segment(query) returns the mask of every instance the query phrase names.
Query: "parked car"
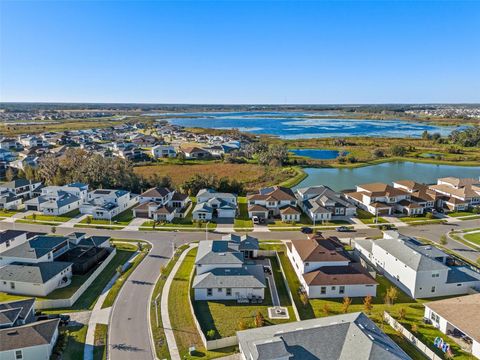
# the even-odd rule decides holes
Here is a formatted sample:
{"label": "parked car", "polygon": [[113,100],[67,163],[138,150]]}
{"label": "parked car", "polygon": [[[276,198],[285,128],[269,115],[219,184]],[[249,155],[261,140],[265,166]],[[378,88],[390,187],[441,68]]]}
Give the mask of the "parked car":
{"label": "parked car", "polygon": [[341,232],[349,232],[350,230],[350,228],[346,226],[338,226],[340,227],[336,227],[336,231]]}
{"label": "parked car", "polygon": [[67,326],[70,320],[70,315],[56,314],[45,314],[39,313],[41,314],[36,317],[36,321],[40,321],[54,319],[60,319],[60,325],[63,326]]}
{"label": "parked car", "polygon": [[270,267],[268,266],[263,266],[263,268],[264,272],[271,275],[272,273],[272,271]]}
{"label": "parked car", "polygon": [[253,225],[254,224],[260,224],[260,220],[258,216],[252,216]]}
{"label": "parked car", "polygon": [[313,233],[313,229],[309,227],[304,226],[304,227],[301,228],[301,232],[304,234],[311,234]]}

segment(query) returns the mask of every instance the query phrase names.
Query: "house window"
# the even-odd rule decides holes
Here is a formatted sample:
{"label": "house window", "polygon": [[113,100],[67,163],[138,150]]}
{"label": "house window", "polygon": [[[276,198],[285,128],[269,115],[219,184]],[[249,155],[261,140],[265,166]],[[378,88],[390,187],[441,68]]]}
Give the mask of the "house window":
{"label": "house window", "polygon": [[434,286],[432,286],[431,291],[433,294],[436,290],[436,287]]}
{"label": "house window", "polygon": [[321,287],[321,294],[326,294],[326,287]]}
{"label": "house window", "polygon": [[439,274],[438,273],[434,273],[433,275],[432,273],[432,278],[439,277]]}
{"label": "house window", "polygon": [[22,350],[16,350],[15,353],[15,359],[18,360],[19,360],[23,359],[23,354]]}
{"label": "house window", "polygon": [[12,290],[15,289],[15,283],[14,282],[10,282],[10,287]]}
{"label": "house window", "polygon": [[231,288],[227,288],[226,290],[226,294],[227,296],[231,296],[232,292],[232,289]]}
{"label": "house window", "polygon": [[212,292],[213,293],[211,288],[208,288],[207,291],[207,296],[212,296]]}
{"label": "house window", "polygon": [[223,289],[222,288],[218,288],[217,291],[217,292],[221,293]]}
{"label": "house window", "polygon": [[439,317],[439,316],[432,312],[431,315],[431,320],[436,323],[439,323],[440,318]]}
{"label": "house window", "polygon": [[336,289],[335,285],[334,287],[333,285],[331,288],[332,291],[335,291]]}
{"label": "house window", "polygon": [[340,294],[344,294],[345,292],[345,286],[340,286],[339,288],[339,292]]}

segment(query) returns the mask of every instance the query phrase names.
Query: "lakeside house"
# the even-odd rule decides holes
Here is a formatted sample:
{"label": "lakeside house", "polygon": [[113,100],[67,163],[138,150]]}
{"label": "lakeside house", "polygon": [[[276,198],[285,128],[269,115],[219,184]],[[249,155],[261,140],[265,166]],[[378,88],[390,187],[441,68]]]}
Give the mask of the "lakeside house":
{"label": "lakeside house", "polygon": [[125,190],[102,189],[98,189],[88,193],[86,198],[84,199],[84,203],[79,206],[80,213],[89,215],[96,219],[103,219],[110,220],[124,211],[136,204],[137,200],[135,196],[132,196],[130,192]]}
{"label": "lakeside house", "polygon": [[25,202],[25,208],[28,210],[39,211],[46,215],[56,215],[54,216],[62,215],[75,210],[79,209],[80,205],[85,201],[88,193],[88,185],[81,183],[71,183],[63,186],[49,186],[41,188],[41,195]]}
{"label": "lakeside house", "polygon": [[195,300],[235,300],[240,301],[254,298],[260,300],[264,299],[264,293],[266,286],[266,280],[262,264],[247,264],[246,260],[256,258],[259,248],[258,239],[247,235],[242,236],[232,235],[227,235],[221,240],[206,240],[200,241],[195,261],[195,266],[196,274],[193,280],[192,285]]}
{"label": "lakeside house", "polygon": [[364,270],[360,264],[352,262],[348,257],[339,240],[335,238],[325,238],[319,234],[308,238],[307,240],[293,240],[287,243],[287,255],[298,278],[309,298],[334,298],[376,296],[377,282]]}
{"label": "lakeside house", "polygon": [[475,357],[480,359],[480,294],[473,294],[471,295],[444,299],[425,303],[425,319],[429,319],[434,327],[438,329],[443,333],[451,337],[465,349]]}
{"label": "lakeside house", "polygon": [[468,266],[457,264],[454,258],[434,246],[423,244],[417,240],[400,234],[396,231],[384,231],[383,239],[373,240],[355,240],[355,251],[366,263],[372,266],[382,273],[393,283],[414,299],[467,294],[474,290],[480,291],[480,274]]}
{"label": "lakeside house", "polygon": [[177,156],[177,153],[175,149],[172,145],[157,145],[153,147],[150,149],[151,155],[154,159],[165,158],[173,158]]}
{"label": "lakeside house", "polygon": [[428,188],[443,197],[441,203],[450,211],[458,211],[467,210],[472,207],[480,205],[480,179],[468,178],[447,177],[438,179],[436,185],[432,185]]}
{"label": "lakeside house", "polygon": [[301,212],[297,207],[297,201],[293,191],[289,188],[278,186],[274,186],[261,189],[255,193],[251,193],[247,195],[248,209],[249,218],[256,216],[263,219],[267,219],[276,217],[280,217],[282,221],[287,222],[300,221]]}
{"label": "lakeside house", "polygon": [[36,190],[42,186],[42,183],[38,181],[32,181],[24,179],[17,179],[9,182],[5,182],[0,184],[0,209],[13,210],[18,210],[22,205],[24,200],[27,200],[33,197]]}
{"label": "lakeside house", "polygon": [[234,219],[237,213],[237,196],[231,193],[226,193],[218,192],[212,189],[201,189],[196,196],[197,203],[192,212],[192,216],[194,220],[202,220],[223,219],[230,220]]}
{"label": "lakeside house", "polygon": [[242,359],[249,360],[276,359],[312,359],[345,360],[358,359],[381,360],[412,360],[389,336],[384,333],[363,313],[357,312],[294,322],[251,329],[236,332]]}
{"label": "lakeside house", "polygon": [[149,218],[158,221],[172,222],[174,218],[184,218],[189,208],[191,201],[188,195],[177,192],[166,187],[156,187],[147,190],[139,196],[139,202],[140,204],[133,209],[134,217],[145,218]]}
{"label": "lakeside house", "polygon": [[297,201],[300,207],[309,217],[313,222],[320,221],[328,221],[340,217],[350,217],[356,215],[356,207],[343,198],[340,193],[335,192],[327,186],[320,185],[296,189],[296,195]]}

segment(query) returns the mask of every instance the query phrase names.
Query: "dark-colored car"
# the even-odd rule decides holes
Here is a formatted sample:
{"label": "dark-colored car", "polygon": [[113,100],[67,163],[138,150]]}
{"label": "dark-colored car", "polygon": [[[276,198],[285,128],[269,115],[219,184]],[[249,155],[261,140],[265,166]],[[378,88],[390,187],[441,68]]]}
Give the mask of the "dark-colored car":
{"label": "dark-colored car", "polygon": [[70,320],[70,315],[56,314],[44,314],[40,313],[36,318],[37,321],[40,321],[54,319],[60,319],[60,325],[63,326],[67,326]]}
{"label": "dark-colored car", "polygon": [[349,232],[350,230],[350,228],[346,226],[338,226],[340,227],[336,227],[336,231],[341,232]]}
{"label": "dark-colored car", "polygon": [[301,228],[301,232],[304,234],[313,234],[313,229],[309,227],[308,227],[305,226]]}
{"label": "dark-colored car", "polygon": [[268,266],[263,266],[263,268],[264,272],[271,275],[272,273],[272,271],[270,267]]}

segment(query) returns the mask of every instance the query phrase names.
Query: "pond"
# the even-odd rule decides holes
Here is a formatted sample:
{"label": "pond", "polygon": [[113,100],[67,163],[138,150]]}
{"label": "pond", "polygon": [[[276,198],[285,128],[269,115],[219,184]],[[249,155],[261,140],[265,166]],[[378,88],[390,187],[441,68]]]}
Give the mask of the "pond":
{"label": "pond", "polygon": [[[327,160],[336,159],[340,154],[340,152],[336,150],[318,149],[295,149],[289,151],[293,153],[296,155],[309,158],[321,160]],[[342,152],[342,154],[346,154],[346,152]]]}
{"label": "pond", "polygon": [[326,185],[337,191],[348,189],[354,189],[357,184],[376,182],[390,183],[395,180],[410,179],[422,183],[435,183],[438,178],[450,176],[480,178],[480,166],[474,167],[443,165],[409,162],[388,162],[380,164],[357,168],[305,168],[304,170],[308,176],[298,185],[295,188],[318,185]]}

